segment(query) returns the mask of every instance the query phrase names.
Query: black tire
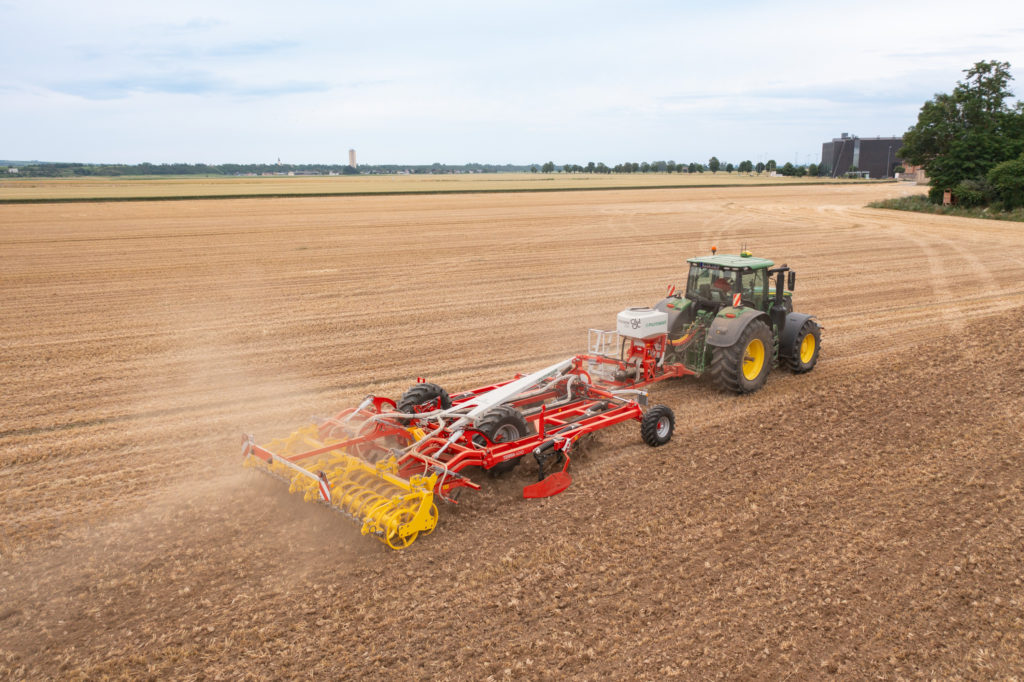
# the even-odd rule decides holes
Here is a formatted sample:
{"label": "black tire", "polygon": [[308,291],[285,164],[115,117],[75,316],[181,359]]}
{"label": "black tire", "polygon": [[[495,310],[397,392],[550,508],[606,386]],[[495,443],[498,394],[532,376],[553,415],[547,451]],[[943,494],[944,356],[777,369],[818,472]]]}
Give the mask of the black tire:
{"label": "black tire", "polygon": [[783,350],[780,354],[783,363],[793,374],[801,374],[811,371],[815,366],[820,352],[821,342],[821,327],[814,320],[808,319],[803,324],[797,334],[791,347]]}
{"label": "black tire", "polygon": [[774,344],[772,333],[767,324],[759,318],[749,324],[735,344],[729,347],[717,347],[713,349],[710,375],[715,384],[724,390],[740,394],[754,393],[764,385],[772,365]]}
{"label": "black tire", "polygon": [[[523,414],[513,407],[506,405],[500,405],[492,409],[476,423],[475,428],[487,436],[494,443],[501,443],[515,441],[527,436],[530,432],[530,428]],[[497,476],[512,470],[520,463],[521,457],[500,463],[487,470],[488,476]],[[481,438],[474,441],[479,445],[485,444]]]}
{"label": "black tire", "polygon": [[[396,411],[402,413],[428,412],[437,409],[449,409],[452,403],[447,391],[438,385],[430,383],[418,383],[407,390],[397,402]],[[409,419],[402,419],[402,423],[409,423]]]}
{"label": "black tire", "polygon": [[651,447],[657,447],[665,444],[670,441],[674,431],[674,413],[670,408],[664,405],[655,405],[645,413],[641,421],[641,435],[644,442]]}
{"label": "black tire", "polygon": [[[790,297],[784,297],[780,309],[784,311],[787,315],[793,312],[793,307],[792,302]],[[776,306],[773,302],[773,308]]]}

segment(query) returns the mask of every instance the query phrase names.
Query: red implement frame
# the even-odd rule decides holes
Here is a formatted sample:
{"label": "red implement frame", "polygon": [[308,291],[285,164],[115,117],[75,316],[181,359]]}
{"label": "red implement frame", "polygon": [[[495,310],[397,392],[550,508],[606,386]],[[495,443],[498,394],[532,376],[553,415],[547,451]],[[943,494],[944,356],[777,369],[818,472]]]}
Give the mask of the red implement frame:
{"label": "red implement frame", "polygon": [[628,339],[630,344],[628,349],[624,349],[622,355],[624,360],[602,355],[581,355],[574,358],[574,371],[589,375],[583,366],[603,365],[613,367],[625,376],[620,380],[605,378],[595,379],[605,386],[617,390],[621,389],[638,388],[671,378],[697,375],[681,363],[662,363],[666,347],[670,342],[665,334],[651,339]]}
{"label": "red implement frame", "polygon": [[[520,410],[532,427],[531,434],[513,441],[496,443],[477,429],[455,430],[430,414],[406,423],[387,414],[395,412],[395,401],[370,395],[359,407],[346,409],[319,424],[320,440],[346,438],[311,450],[282,458],[249,441],[248,452],[268,462],[276,457],[293,464],[311,457],[342,449],[370,460],[395,455],[399,477],[438,474],[433,492],[453,503],[453,492],[462,487],[480,488],[462,472],[468,467],[488,469],[533,453],[541,464],[545,456],[556,455],[567,459],[571,446],[579,437],[628,420],[640,421],[643,417],[642,401],[647,402],[642,391],[628,397],[614,393],[636,389],[664,379],[694,374],[680,364],[659,365],[668,339],[664,336],[648,340],[633,340],[624,360],[598,355],[577,355],[571,361],[571,367],[562,375],[542,382],[504,403]],[[546,496],[564,489],[570,480],[564,468],[543,485],[529,486],[525,493],[528,497]],[[450,411],[458,412],[461,405],[517,380],[522,374],[513,379],[453,395]],[[598,365],[619,373],[620,380],[590,374]],[[409,427],[421,428],[425,436],[417,441]],[[354,436],[349,424],[359,425]]]}

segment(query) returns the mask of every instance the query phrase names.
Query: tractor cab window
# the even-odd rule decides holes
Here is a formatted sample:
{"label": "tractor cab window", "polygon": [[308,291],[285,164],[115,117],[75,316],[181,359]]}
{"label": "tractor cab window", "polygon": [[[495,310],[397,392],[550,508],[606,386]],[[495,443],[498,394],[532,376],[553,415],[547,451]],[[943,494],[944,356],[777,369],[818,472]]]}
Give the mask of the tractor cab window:
{"label": "tractor cab window", "polygon": [[743,301],[759,309],[763,309],[763,304],[765,300],[767,279],[765,269],[749,271],[741,273],[741,288]]}
{"label": "tractor cab window", "polygon": [[713,266],[698,264],[692,264],[688,278],[687,287],[687,298],[699,302],[730,305],[732,301],[732,294],[737,291],[737,272]]}

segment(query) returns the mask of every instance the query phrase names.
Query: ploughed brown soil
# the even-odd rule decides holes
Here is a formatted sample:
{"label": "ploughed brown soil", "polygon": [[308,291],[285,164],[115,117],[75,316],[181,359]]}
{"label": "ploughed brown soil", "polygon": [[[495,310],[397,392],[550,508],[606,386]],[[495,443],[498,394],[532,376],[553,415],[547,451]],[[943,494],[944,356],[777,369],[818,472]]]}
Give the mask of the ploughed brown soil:
{"label": "ploughed brown soil", "polygon": [[[12,678],[223,678],[472,679],[647,678],[1010,678],[1024,676],[1024,236],[1018,225],[864,209],[866,201],[920,189],[878,185],[627,191],[574,194],[304,199],[0,207],[0,293],[0,675]],[[744,398],[721,393],[701,379],[655,385],[651,398],[676,409],[675,439],[657,450],[641,444],[638,425],[621,425],[597,435],[574,462],[572,487],[551,500],[522,500],[520,490],[534,478],[530,463],[442,510],[438,529],[399,553],[363,536],[342,516],[288,494],[278,482],[239,467],[240,434],[253,430],[261,441],[374,393],[396,396],[420,374],[455,391],[543,366],[584,349],[586,327],[610,327],[622,307],[654,303],[669,282],[681,284],[685,257],[707,253],[713,243],[726,253],[746,246],[797,269],[796,308],[817,314],[825,328],[820,365],[807,376],[773,372],[764,390]]]}

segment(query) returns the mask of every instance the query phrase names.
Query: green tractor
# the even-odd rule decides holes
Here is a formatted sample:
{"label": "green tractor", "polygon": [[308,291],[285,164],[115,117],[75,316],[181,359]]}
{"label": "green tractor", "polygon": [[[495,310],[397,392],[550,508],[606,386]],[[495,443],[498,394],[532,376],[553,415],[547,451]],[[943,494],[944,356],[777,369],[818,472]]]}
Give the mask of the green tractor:
{"label": "green tractor", "polygon": [[785,264],[775,268],[772,261],[754,257],[745,249],[738,255],[717,255],[714,248],[711,256],[687,259],[690,265],[685,294],[673,292],[655,306],[656,310],[667,314],[668,345],[664,362],[681,364],[697,375],[708,373],[715,384],[725,390],[742,394],[754,392],[763,386],[772,367],[779,365],[795,373],[805,373],[813,369],[819,357],[822,327],[808,314],[793,312],[792,297],[796,273]]}

